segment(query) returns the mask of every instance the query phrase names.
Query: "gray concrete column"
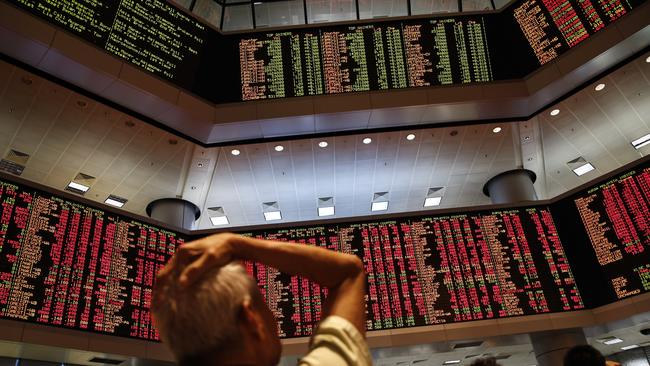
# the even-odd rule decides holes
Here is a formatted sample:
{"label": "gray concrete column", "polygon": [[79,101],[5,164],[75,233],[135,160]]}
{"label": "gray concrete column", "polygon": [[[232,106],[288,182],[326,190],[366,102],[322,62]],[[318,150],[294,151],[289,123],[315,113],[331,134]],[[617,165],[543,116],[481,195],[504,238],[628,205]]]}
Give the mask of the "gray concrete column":
{"label": "gray concrete column", "polygon": [[530,336],[538,366],[559,366],[563,365],[563,358],[567,351],[574,346],[588,344],[583,331],[581,328],[576,328],[572,329],[568,329],[553,331],[531,333]]}
{"label": "gray concrete column", "polygon": [[515,169],[498,174],[487,181],[483,187],[483,193],[487,196],[491,198],[492,203],[497,204],[517,203],[524,201],[534,201],[538,199],[533,184],[536,179],[536,174],[530,170],[524,169]]}
{"label": "gray concrete column", "polygon": [[164,198],[162,199],[154,200],[147,205],[146,210],[148,216],[163,223],[188,230],[191,230],[194,222],[200,217],[200,209],[194,203],[178,198]]}

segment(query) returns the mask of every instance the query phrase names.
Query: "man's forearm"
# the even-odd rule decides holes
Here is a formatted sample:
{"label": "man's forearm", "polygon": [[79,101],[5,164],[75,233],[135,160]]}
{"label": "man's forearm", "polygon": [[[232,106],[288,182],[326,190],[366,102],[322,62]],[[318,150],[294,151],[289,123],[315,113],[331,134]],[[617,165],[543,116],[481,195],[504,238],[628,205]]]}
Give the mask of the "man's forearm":
{"label": "man's forearm", "polygon": [[285,273],[303,276],[326,287],[330,290],[327,301],[328,306],[324,308],[323,316],[338,315],[348,320],[357,327],[361,333],[365,333],[365,273],[363,264],[359,258],[354,255],[341,253],[313,246],[257,239],[228,233],[222,233],[203,238],[181,246],[171,262],[159,274],[159,281],[169,277],[169,273],[176,267],[184,268],[179,276],[179,282],[185,286],[189,286],[211,268],[222,266],[234,260],[250,260],[274,267]]}
{"label": "man's forearm", "polygon": [[334,288],[340,285],[347,279],[363,274],[364,270],[362,262],[355,255],[339,253],[322,248],[306,245],[302,245],[291,243],[263,240],[239,236],[232,239],[233,258],[256,261],[276,268],[285,273],[303,276],[327,287]]}

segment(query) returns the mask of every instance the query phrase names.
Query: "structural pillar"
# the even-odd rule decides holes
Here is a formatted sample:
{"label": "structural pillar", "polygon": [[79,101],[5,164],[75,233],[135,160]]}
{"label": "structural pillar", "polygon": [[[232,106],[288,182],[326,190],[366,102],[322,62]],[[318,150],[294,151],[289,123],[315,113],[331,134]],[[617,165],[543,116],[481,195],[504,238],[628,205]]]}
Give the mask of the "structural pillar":
{"label": "structural pillar", "polygon": [[191,230],[195,221],[200,217],[200,209],[194,203],[178,198],[164,198],[151,201],[146,208],[146,212],[148,216],[156,220],[164,223],[173,226],[187,230]]}
{"label": "structural pillar", "polygon": [[530,337],[538,366],[558,366],[563,365],[563,360],[566,353],[569,349],[577,345],[586,345],[587,341],[582,329],[577,328],[552,331],[530,333]]}
{"label": "structural pillar", "polygon": [[490,198],[493,204],[501,204],[516,203],[524,201],[534,201],[538,199],[533,185],[536,179],[536,174],[532,171],[525,169],[516,169],[503,172],[493,177],[486,182],[483,187],[483,193]]}
{"label": "structural pillar", "polygon": [[[493,204],[501,204],[516,203],[528,201],[536,201],[538,198],[533,185],[536,179],[535,173],[526,169],[516,169],[501,173],[493,177],[486,182],[483,188],[484,194],[490,197]],[[564,356],[567,350],[577,345],[588,344],[581,328],[575,328],[551,331],[529,333],[538,366],[562,366]]]}

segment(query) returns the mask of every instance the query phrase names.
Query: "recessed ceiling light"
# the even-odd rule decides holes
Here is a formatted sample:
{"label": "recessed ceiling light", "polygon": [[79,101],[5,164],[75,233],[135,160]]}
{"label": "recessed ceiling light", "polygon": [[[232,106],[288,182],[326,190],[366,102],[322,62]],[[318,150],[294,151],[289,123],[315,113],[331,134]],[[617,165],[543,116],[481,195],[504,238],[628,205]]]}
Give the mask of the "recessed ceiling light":
{"label": "recessed ceiling light", "polygon": [[328,142],[326,141],[320,141],[318,144],[319,147],[324,148],[328,146]]}
{"label": "recessed ceiling light", "polygon": [[627,350],[634,349],[639,347],[639,345],[635,344],[630,345],[621,347],[621,350]]}
{"label": "recessed ceiling light", "polygon": [[280,152],[284,150],[284,147],[281,145],[277,145],[274,147],[275,151]]}
{"label": "recessed ceiling light", "polygon": [[211,221],[213,226],[226,225],[230,224],[229,223],[228,218],[225,216],[217,216],[213,217],[210,217],[210,221]]}
{"label": "recessed ceiling light", "polygon": [[430,198],[426,198],[424,202],[424,207],[426,207],[439,206],[441,202],[442,197],[428,197]]}
{"label": "recessed ceiling light", "polygon": [[388,209],[389,202],[388,201],[385,201],[381,202],[373,202],[371,206],[371,211],[383,211]]}
{"label": "recessed ceiling light", "polygon": [[646,63],[650,63],[650,56],[648,56],[645,61]]}
{"label": "recessed ceiling light", "polygon": [[319,217],[324,216],[330,216],[335,214],[335,210],[334,206],[329,206],[327,207],[318,207],[318,215]]}
{"label": "recessed ceiling light", "polygon": [[646,134],[646,135],[634,140],[631,142],[634,148],[636,149],[640,149],[640,148],[649,144],[650,144],[650,134]]}
{"label": "recessed ceiling light", "polygon": [[558,109],[553,109],[550,113],[551,116],[557,116],[560,112],[560,110]]}
{"label": "recessed ceiling light", "polygon": [[607,345],[611,345],[621,343],[623,342],[623,340],[619,338],[613,337],[612,338],[605,341],[603,343]]}
{"label": "recessed ceiling light", "polygon": [[112,195],[109,195],[107,199],[103,202],[109,205],[114,206],[119,208],[123,207],[126,202],[128,201],[127,199]]}
{"label": "recessed ceiling light", "polygon": [[460,360],[447,360],[449,361],[445,361],[444,360],[443,365],[447,365],[458,364],[462,361]]}
{"label": "recessed ceiling light", "polygon": [[79,191],[78,193],[84,193],[88,191],[90,187],[82,184],[77,183],[73,181],[71,181],[66,188],[68,188],[74,192]]}
{"label": "recessed ceiling light", "polygon": [[605,84],[603,83],[601,83],[597,85],[596,84],[595,89],[596,91],[600,91],[604,89],[605,88]]}
{"label": "recessed ceiling light", "polygon": [[240,155],[241,151],[240,153],[240,150],[236,149],[233,149],[231,152],[232,155],[236,156]]}
{"label": "recessed ceiling light", "polygon": [[498,126],[496,127],[492,130],[494,134],[495,133],[498,133],[502,131],[502,128]]}
{"label": "recessed ceiling light", "polygon": [[410,141],[414,140],[416,136],[414,135],[416,134],[408,134],[406,137],[406,139]]}
{"label": "recessed ceiling light", "polygon": [[361,141],[365,144],[370,144],[372,141],[372,139],[368,137],[365,138]]}
{"label": "recessed ceiling light", "polygon": [[581,176],[595,169],[593,165],[591,163],[587,163],[585,164],[580,166],[574,169],[573,170],[573,171],[576,175]]}
{"label": "recessed ceiling light", "polygon": [[266,221],[271,221],[278,220],[282,219],[281,212],[279,211],[270,211],[268,212],[264,212],[264,216]]}

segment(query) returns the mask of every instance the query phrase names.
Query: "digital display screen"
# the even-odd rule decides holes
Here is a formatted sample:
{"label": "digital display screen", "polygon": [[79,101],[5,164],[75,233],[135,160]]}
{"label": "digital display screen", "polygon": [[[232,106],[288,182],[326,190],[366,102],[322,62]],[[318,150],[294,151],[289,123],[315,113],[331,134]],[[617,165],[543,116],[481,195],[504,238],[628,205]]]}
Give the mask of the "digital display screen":
{"label": "digital display screen", "polygon": [[31,0],[12,0],[12,2],[86,40],[104,49],[109,53],[121,58],[149,72],[174,82],[183,88],[190,89],[194,82],[207,34],[206,26],[164,0],[146,0],[142,1],[130,0],[49,0],[45,1]]}
{"label": "digital display screen", "polygon": [[186,239],[176,233],[54,196],[38,190],[0,180],[0,317],[10,319],[156,341],[159,337],[150,320],[150,309],[153,283],[156,273]]}
{"label": "digital display screen", "polygon": [[14,4],[91,42],[110,53],[165,79],[213,103],[225,103],[252,100],[396,89],[425,86],[450,85],[522,78],[626,14],[645,0],[519,0],[497,13],[478,15],[438,16],[427,19],[375,22],[371,24],[340,26],[319,25],[315,28],[297,30],[224,35],[164,0],[120,1],[94,0],[10,0]]}
{"label": "digital display screen", "polygon": [[629,172],[574,196],[571,200],[581,219],[593,251],[594,259],[611,291],[609,302],[650,291],[650,163],[646,162]]}
{"label": "digital display screen", "polygon": [[[255,237],[313,245],[356,255],[363,260],[368,275],[367,312],[367,330],[378,330],[577,310],[585,307],[548,207],[536,207],[444,216],[432,216],[397,219],[393,221],[368,222],[258,231],[242,234]],[[253,263],[247,263],[247,269],[257,280],[270,308],[276,313],[282,337],[309,336],[321,317],[321,308],[326,295],[325,289],[305,279],[280,273],[276,269]]]}
{"label": "digital display screen", "polygon": [[568,49],[573,47],[580,43],[596,32],[618,19],[632,9],[632,4],[624,0],[582,0],[578,1],[572,0],[526,0],[515,3],[512,7],[512,13],[541,65],[552,60]]}
{"label": "digital display screen", "polygon": [[378,90],[396,89],[417,86],[444,85],[489,81],[493,80],[485,29],[482,16],[474,19],[442,19],[428,20],[415,24],[390,23],[321,29],[314,32],[293,33],[289,32],[262,34],[255,38],[246,38],[239,41],[242,99],[247,100]]}
{"label": "digital display screen", "polygon": [[325,94],[484,82],[522,78],[624,15],[637,5],[625,0],[520,0],[499,13],[474,16],[437,17],[433,19],[411,19],[398,22],[388,21],[374,24],[343,27],[321,26],[317,29],[288,32],[246,34],[238,38],[241,79],[241,100],[249,100]]}
{"label": "digital display screen", "polygon": [[[627,172],[546,206],[538,206],[423,216],[404,216],[381,220],[331,223],[242,231],[241,235],[316,246],[356,255],[363,260],[368,278],[366,300],[367,330],[380,330],[578,310],[602,305],[650,291],[650,162],[646,161]],[[150,321],[150,302],[154,276],[181,244],[199,236],[180,234],[5,180],[0,180],[0,317],[134,338],[157,340],[158,336]],[[258,263],[245,263],[279,322],[281,335],[286,338],[308,336],[322,316],[321,309],[328,290],[301,277],[287,275]]]}

